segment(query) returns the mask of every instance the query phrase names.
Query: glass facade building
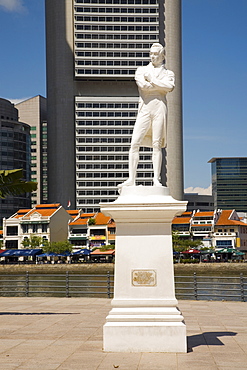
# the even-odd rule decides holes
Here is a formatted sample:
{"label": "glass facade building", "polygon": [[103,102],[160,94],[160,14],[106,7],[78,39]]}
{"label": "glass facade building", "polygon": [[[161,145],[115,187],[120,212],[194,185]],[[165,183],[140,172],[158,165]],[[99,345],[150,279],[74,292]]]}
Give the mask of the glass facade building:
{"label": "glass facade building", "polygon": [[247,157],[241,157],[239,158],[235,157],[227,158],[213,158],[208,162],[211,163],[212,175],[212,190],[214,198],[214,208],[219,209],[227,210],[234,209],[238,212],[247,212]]}

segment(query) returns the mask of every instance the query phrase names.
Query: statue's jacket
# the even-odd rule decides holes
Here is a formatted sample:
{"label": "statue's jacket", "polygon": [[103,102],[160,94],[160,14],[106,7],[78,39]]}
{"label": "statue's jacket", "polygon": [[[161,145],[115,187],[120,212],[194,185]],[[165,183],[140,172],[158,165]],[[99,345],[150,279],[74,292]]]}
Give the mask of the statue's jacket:
{"label": "statue's jacket", "polygon": [[[166,147],[166,140],[167,124],[166,126],[167,107],[166,94],[174,89],[175,85],[175,78],[174,74],[171,70],[167,70],[164,65],[155,68],[151,62],[146,66],[138,68],[135,74],[135,78],[138,88],[140,97],[139,100],[138,115],[143,109],[147,109],[152,103],[154,100],[156,105],[162,105],[164,109],[163,110],[164,113],[162,118],[163,120],[164,127],[162,140],[161,147]],[[140,146],[152,147],[152,127],[151,125]],[[151,107],[150,116],[150,120],[151,122],[151,117],[156,114],[154,113]],[[149,76],[152,82],[148,82],[145,78],[145,76]]]}

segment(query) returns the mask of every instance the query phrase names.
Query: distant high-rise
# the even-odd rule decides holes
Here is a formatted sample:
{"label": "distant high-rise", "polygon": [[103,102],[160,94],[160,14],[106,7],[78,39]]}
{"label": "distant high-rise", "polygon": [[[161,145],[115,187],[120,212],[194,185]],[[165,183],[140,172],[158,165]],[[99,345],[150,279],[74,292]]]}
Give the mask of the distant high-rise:
{"label": "distant high-rise", "polygon": [[213,158],[208,162],[211,163],[212,173],[212,191],[214,198],[214,207],[217,209],[221,209],[225,210],[234,209],[238,212],[247,212],[247,157],[226,157],[224,158]]}
{"label": "distant high-rise", "polygon": [[38,187],[37,191],[31,194],[32,206],[42,203],[47,203],[48,196],[47,181],[47,117],[46,98],[39,95],[36,96],[19,103],[15,105],[18,110],[19,114],[19,119],[24,122],[31,126],[31,180],[38,182]]}
{"label": "distant high-rise", "polygon": [[[0,98],[0,170],[4,170],[23,169],[23,176],[25,180],[30,181],[31,176],[30,165],[30,127],[28,124],[18,121],[18,111],[10,101]],[[8,217],[19,209],[22,208],[30,208],[31,202],[31,197],[27,193],[19,196],[9,196],[4,199],[0,199],[0,225],[2,222],[2,217]]]}
{"label": "distant high-rise", "polygon": [[[166,53],[166,66],[176,73],[176,88],[168,98],[168,106],[169,114],[167,155],[164,154],[162,177],[163,184],[167,183],[174,198],[182,199],[183,195],[182,115],[181,81],[181,0],[46,0],[47,83],[48,115],[48,154],[49,202],[61,202],[65,207],[70,200],[72,207],[82,208],[86,213],[98,210],[98,202],[116,199],[116,186],[128,177],[128,153],[132,131],[138,107],[138,93],[134,78],[136,68],[149,63],[149,49],[154,42],[159,42],[165,45]],[[151,153],[149,148],[142,148],[138,174],[138,184],[151,185],[152,174]]]}

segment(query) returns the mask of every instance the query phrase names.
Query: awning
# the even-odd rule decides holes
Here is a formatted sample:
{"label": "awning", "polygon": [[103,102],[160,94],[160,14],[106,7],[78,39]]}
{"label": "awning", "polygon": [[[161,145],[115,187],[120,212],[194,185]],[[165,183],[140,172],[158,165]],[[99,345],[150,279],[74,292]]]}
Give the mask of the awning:
{"label": "awning", "polygon": [[87,249],[86,248],[79,250],[71,254],[74,255],[89,255],[90,253],[91,252]]}
{"label": "awning", "polygon": [[196,249],[190,249],[188,250],[187,250],[183,252],[180,253],[184,254],[196,254],[200,253],[200,251]]}
{"label": "awning", "polygon": [[34,256],[40,254],[42,251],[42,249],[8,249],[1,253],[0,252],[0,257],[5,257],[10,256],[14,257],[29,256]]}
{"label": "awning", "polygon": [[215,252],[217,253],[221,253],[219,254],[224,253],[233,253],[237,251],[235,248],[224,248],[222,249],[221,249],[217,251]]}

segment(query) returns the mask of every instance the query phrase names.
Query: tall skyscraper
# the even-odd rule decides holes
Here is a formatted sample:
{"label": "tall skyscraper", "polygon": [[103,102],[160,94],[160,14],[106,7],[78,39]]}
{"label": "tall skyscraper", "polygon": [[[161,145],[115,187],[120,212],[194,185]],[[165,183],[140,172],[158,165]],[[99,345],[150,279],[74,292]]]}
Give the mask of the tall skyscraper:
{"label": "tall skyscraper", "polygon": [[[182,117],[181,87],[181,0],[168,0],[164,1],[154,0],[46,0],[47,77],[48,119],[48,152],[49,200],[53,202],[58,201],[65,205],[70,201],[73,207],[81,208],[86,212],[93,212],[97,210],[99,201],[107,201],[115,199],[117,195],[117,185],[128,177],[128,152],[134,123],[138,107],[138,92],[134,77],[137,67],[148,64],[150,47],[155,42],[159,42],[166,46],[166,67],[174,71],[176,76],[176,88],[168,99],[169,119],[167,156],[164,151],[162,178],[163,183],[168,185],[174,198],[181,199],[183,195]],[[142,148],[138,173],[138,184],[151,185],[152,175],[151,153],[149,148]]]}
{"label": "tall skyscraper", "polygon": [[214,198],[214,208],[219,209],[227,210],[234,209],[238,212],[247,212],[247,157],[226,157],[224,158],[213,158],[208,162],[211,163],[212,175],[212,191]]}
{"label": "tall skyscraper", "polygon": [[19,119],[24,122],[30,125],[31,129],[31,180],[38,182],[38,187],[37,191],[31,194],[32,207],[36,205],[36,204],[47,203],[48,196],[47,181],[47,117],[46,98],[39,95],[31,98],[17,104],[16,104],[19,114]]}

